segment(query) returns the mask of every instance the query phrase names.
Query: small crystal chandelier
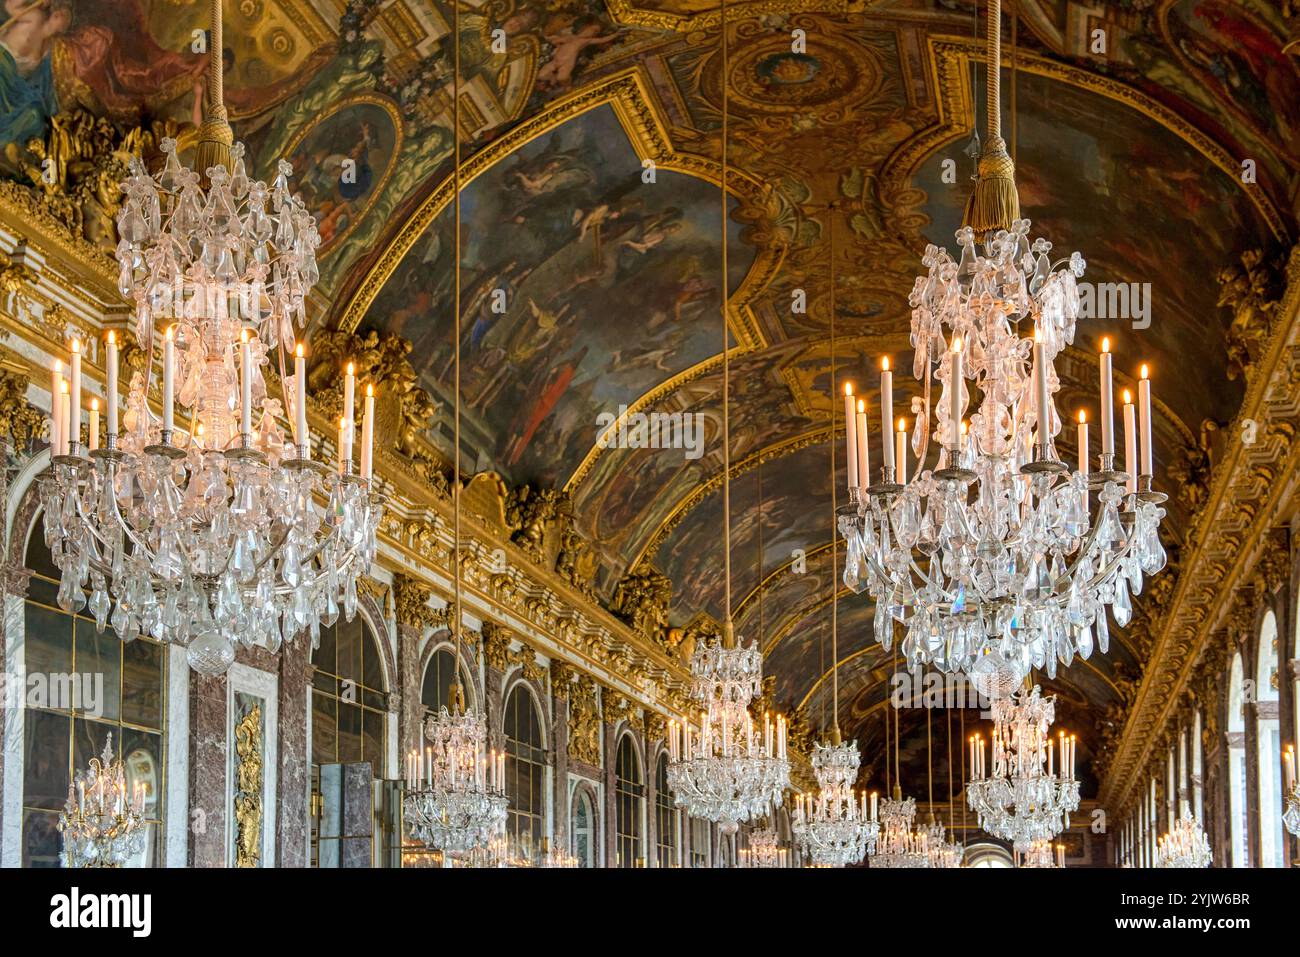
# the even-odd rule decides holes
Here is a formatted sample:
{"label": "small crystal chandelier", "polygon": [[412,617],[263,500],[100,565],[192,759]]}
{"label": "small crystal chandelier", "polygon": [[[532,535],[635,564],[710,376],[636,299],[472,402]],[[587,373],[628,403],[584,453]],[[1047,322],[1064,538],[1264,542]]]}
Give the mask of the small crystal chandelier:
{"label": "small crystal chandelier", "polygon": [[860,764],[860,754],[856,742],[842,742],[836,727],[828,743],[816,742],[811,760],[818,787],[817,793],[798,795],[792,817],[792,832],[799,847],[811,865],[817,867],[843,867],[860,863],[866,854],[874,851],[880,831],[877,796],[872,793],[869,805],[866,791],[856,796],[853,790]]}
{"label": "small crystal chandelier", "polygon": [[[282,161],[271,186],[248,178],[241,144],[234,144],[221,99],[221,4],[214,4],[210,113],[195,156],[200,172],[181,165],[173,139],[160,143],[166,162],[156,178],[137,157],[130,162],[118,224],[119,291],[134,307],[134,330],[145,363],[130,381],[123,425],[119,432],[119,343],[113,331],[106,336],[106,438],[101,448],[97,399],[82,441],[82,343],[73,341],[68,378],[55,362],[51,407],[52,468],[40,484],[46,540],[61,574],[58,604],[69,613],[86,609],[101,632],[109,623],[124,642],[143,634],[187,645],[190,665],[202,674],[222,674],[234,659],[235,642],[275,649],[307,630],[315,643],[320,625],[357,611],[357,581],[374,559],[381,504],[371,488],[374,390],[367,393],[359,475],[352,470],[355,376],[347,370],[337,469],[313,459],[307,420],[303,346],[294,344],[294,329],[305,324],[307,298],[319,276],[315,255],[320,239],[314,219],[289,184],[290,165]],[[157,333],[161,332],[161,419],[148,406]],[[276,355],[284,402],[270,394],[264,375]],[[286,443],[276,419],[291,410],[295,438]],[[187,426],[176,421],[177,406],[189,410]],[[294,353],[292,377],[287,374],[285,352]]]}
{"label": "small crystal chandelier", "polygon": [[1300,837],[1300,787],[1297,783],[1297,776],[1294,746],[1288,745],[1284,753],[1285,765],[1285,777],[1287,797],[1283,819],[1284,826],[1291,834]]}
{"label": "small crystal chandelier", "polygon": [[747,832],[747,845],[738,851],[737,866],[741,868],[763,869],[786,868],[791,867],[791,851],[783,843],[774,821],[770,821],[764,826]]}
{"label": "small crystal chandelier", "polygon": [[430,743],[423,753],[413,752],[408,757],[404,813],[411,835],[429,847],[456,856],[490,845],[496,839],[503,836],[507,814],[507,799],[504,792],[505,774],[505,754],[487,750],[487,729],[482,711],[463,709],[463,689],[457,684],[453,688],[451,709],[444,707],[427,721],[426,735]]}
{"label": "small crystal chandelier", "polygon": [[109,733],[101,758],[92,758],[87,770],[79,771],[69,787],[68,796],[57,825],[63,841],[63,861],[66,868],[121,867],[144,850],[146,831],[144,816],[145,786],[139,781],[128,791],[125,768],[120,755],[115,758],[112,752],[112,737]]}
{"label": "small crystal chandelier", "polygon": [[1064,868],[1064,845],[1060,844],[1053,846],[1049,840],[1035,840],[1027,842],[1017,842],[1013,848],[1019,867],[1026,868]]}
{"label": "small crystal chandelier", "polygon": [[[481,708],[466,709],[459,664],[462,659],[461,504],[461,329],[462,321],[460,268],[461,244],[460,44],[453,42],[452,113],[453,147],[452,201],[453,207],[453,320],[452,325],[454,383],[453,448],[453,595],[451,627],[454,636],[456,669],[449,704],[428,720],[425,732],[430,743],[423,757],[417,754],[408,759],[408,779],[417,782],[405,799],[404,808],[413,835],[431,847],[460,856],[481,848],[491,848],[494,841],[503,838],[508,806],[505,789],[505,754],[487,753],[487,715]],[[452,4],[452,37],[460,36],[460,3]]]}
{"label": "small crystal chandelier", "polygon": [[[721,207],[722,279],[723,464],[725,617],[721,639],[701,641],[691,657],[691,699],[702,715],[698,731],[674,721],[670,724],[668,782],[678,806],[685,807],[692,816],[715,822],[724,834],[735,833],[741,825],[780,805],[789,783],[785,717],[765,715],[762,733],[756,733],[749,707],[761,694],[762,654],[756,644],[745,646],[737,643],[732,618],[731,582],[730,445],[730,330],[728,325],[730,285],[726,273],[728,233],[728,153],[725,135],[722,144]],[[727,57],[726,0],[721,7],[720,47],[725,77]],[[724,82],[722,102],[725,129],[727,98]]]}
{"label": "small crystal chandelier", "polygon": [[1180,816],[1173,829],[1158,839],[1156,867],[1165,868],[1178,868],[1201,869],[1210,867],[1214,858],[1208,836],[1192,814],[1185,798],[1180,798]]}
{"label": "small crystal chandelier", "polygon": [[926,826],[926,844],[930,867],[936,869],[959,868],[963,863],[965,848],[961,843],[947,840],[946,827],[931,814]]}
{"label": "small crystal chandelier", "polygon": [[891,798],[882,799],[879,809],[880,830],[874,853],[869,858],[871,868],[929,868],[931,863],[928,851],[928,836],[922,829],[913,829],[916,813],[915,799],[909,797],[904,799],[899,785],[895,784]]}
{"label": "small crystal chandelier", "polygon": [[992,764],[990,768],[985,739],[973,734],[969,743],[972,774],[967,786],[968,805],[978,814],[981,827],[996,838],[1024,844],[1050,840],[1069,826],[1069,814],[1079,807],[1079,783],[1074,775],[1077,738],[1059,731],[1057,742],[1052,740],[1049,729],[1055,718],[1055,697],[1042,697],[1038,685],[993,701]]}
{"label": "small crystal chandelier", "polygon": [[[1080,414],[1078,470],[1058,460],[1055,439],[1063,427],[1051,396],[1060,388],[1053,361],[1073,341],[1081,304],[1076,281],[1085,267],[1079,253],[1053,263],[1050,242],[1029,239],[1030,222],[1020,218],[1010,157],[1001,138],[997,87],[989,95],[990,139],[964,227],[958,231],[959,260],[931,244],[922,259],[929,272],[918,278],[910,296],[915,377],[923,383],[912,438],[918,472],[909,483],[905,421],[893,419],[893,374],[885,358],[881,378],[881,467],[878,480],[871,475],[865,404],[845,390],[850,497],[858,509],[839,521],[849,551],[843,582],[856,593],[865,590],[876,600],[874,636],[884,649],[891,647],[895,621],[907,628],[902,648],[909,668],[928,662],[946,673],[966,673],[988,698],[1009,694],[1034,667],[1053,677],[1057,666],[1108,648],[1107,610],[1121,628],[1132,618],[1132,595],[1167,562],[1158,534],[1165,496],[1153,490],[1151,380],[1143,365],[1135,405],[1126,394],[1124,471],[1116,469],[1111,358],[1107,341],[1100,357],[1101,452],[1098,471],[1089,471],[1087,423]],[[988,30],[989,75],[1000,69],[999,3],[992,0]],[[982,397],[980,407],[965,421],[968,398],[975,387]],[[931,438],[942,446],[933,470],[925,465]],[[930,389],[937,378],[943,393],[932,418]],[[1033,324],[1033,338],[1021,338],[1020,322]]]}
{"label": "small crystal chandelier", "polygon": [[539,867],[550,869],[576,869],[579,865],[578,858],[561,847],[550,844],[549,840],[544,838]]}

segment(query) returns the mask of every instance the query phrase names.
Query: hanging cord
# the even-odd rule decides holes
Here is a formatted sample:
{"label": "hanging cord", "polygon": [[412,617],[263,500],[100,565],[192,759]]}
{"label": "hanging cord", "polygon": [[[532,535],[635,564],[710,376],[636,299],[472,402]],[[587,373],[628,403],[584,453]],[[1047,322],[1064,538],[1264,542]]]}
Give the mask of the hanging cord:
{"label": "hanging cord", "polygon": [[[899,752],[899,724],[901,716],[900,709],[895,709],[894,722],[894,789],[901,797],[901,770]],[[898,654],[896,645],[893,652],[893,674],[894,678],[891,682],[891,689],[896,682],[898,662]],[[887,691],[887,707],[893,707],[892,698]]]}
{"label": "hanging cord", "polygon": [[837,494],[835,422],[835,399],[838,394],[836,383],[836,299],[835,226],[834,203],[828,212],[830,268],[829,272],[830,290],[829,298],[830,312],[830,401],[829,406],[830,434],[830,480],[832,495],[832,521],[831,526],[832,550],[832,576],[830,582],[832,621],[831,636],[832,658],[831,662],[833,694],[831,740],[834,745],[841,744],[841,734],[838,722],[838,606],[837,585],[838,577]]}
{"label": "hanging cord", "polygon": [[953,787],[954,783],[952,757],[952,734],[951,707],[945,707],[946,717],[947,759],[948,779],[948,810],[949,820],[948,825],[950,830],[955,830],[955,823],[953,803]]}
{"label": "hanging cord", "polygon": [[207,169],[220,165],[230,167],[230,149],[234,141],[224,101],[224,41],[222,0],[209,0],[210,19],[207,104],[204,118],[200,126],[194,161],[195,169],[206,180]]}
{"label": "hanging cord", "polygon": [[1018,72],[1018,0],[1011,0],[1012,9],[1011,32],[1011,80],[1010,103],[1011,139],[1010,151],[1013,164],[1018,162],[1018,112],[1017,108]]}
{"label": "hanging cord", "polygon": [[965,209],[964,224],[972,228],[978,240],[984,240],[989,233],[1010,228],[1012,222],[1020,218],[1019,200],[1014,177],[1015,165],[1001,136],[1000,91],[1001,38],[1000,29],[1001,0],[990,0],[987,27],[986,73],[987,93],[987,123],[989,135],[979,158],[977,181]]}
{"label": "hanging cord", "polygon": [[964,793],[966,782],[966,772],[965,761],[966,747],[965,724],[965,709],[963,708],[960,715],[960,728],[962,739],[962,746],[959,750],[961,773],[961,787],[959,793],[962,798],[962,843],[965,844],[967,828],[967,801]]}
{"label": "hanging cord", "polygon": [[461,243],[461,153],[459,88],[460,60],[460,0],[452,0],[452,26],[453,68],[452,94],[453,156],[453,301],[454,433],[453,472],[454,547],[452,556],[454,576],[454,612],[453,617],[456,651],[455,684],[453,692],[453,709],[464,710],[464,694],[460,676],[460,664],[462,652],[462,605],[460,555],[461,545],[461,437],[460,433],[461,369],[461,282],[460,275]]}
{"label": "hanging cord", "polygon": [[735,638],[732,617],[730,475],[730,432],[729,427],[730,383],[729,352],[729,322],[728,199],[728,135],[729,131],[728,88],[729,67],[727,33],[727,1],[721,0],[720,9],[721,95],[721,234],[723,379],[724,539],[725,618],[723,641],[726,648],[735,647]]}

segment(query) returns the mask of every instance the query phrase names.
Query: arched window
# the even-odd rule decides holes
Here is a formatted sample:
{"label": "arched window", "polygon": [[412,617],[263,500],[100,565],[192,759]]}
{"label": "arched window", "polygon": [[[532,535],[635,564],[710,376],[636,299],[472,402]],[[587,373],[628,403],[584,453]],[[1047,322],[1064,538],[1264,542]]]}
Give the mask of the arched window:
{"label": "arched window", "polygon": [[[427,664],[422,684],[421,702],[431,712],[435,713],[450,704],[450,691],[455,675],[455,653],[449,648],[439,648],[433,654]],[[462,661],[461,678],[466,707],[472,707],[473,687],[469,674]]]}
{"label": "arched window", "polygon": [[506,743],[506,790],[508,801],[507,836],[512,854],[535,862],[539,862],[544,832],[544,812],[545,758],[542,722],[533,696],[525,685],[520,683],[509,693],[504,714],[504,727]]}
{"label": "arched window", "polygon": [[656,812],[657,860],[658,866],[664,868],[677,866],[677,822],[678,816],[668,784],[668,759],[666,754],[661,754],[657,762],[656,775]]}
{"label": "arched window", "polygon": [[639,757],[630,735],[624,734],[621,738],[616,754],[616,866],[624,868],[638,867],[641,854],[643,787]]}
{"label": "arched window", "polygon": [[26,551],[25,564],[32,573],[24,606],[24,635],[21,660],[8,665],[15,673],[20,665],[27,681],[18,691],[23,701],[23,764],[21,850],[23,867],[54,867],[60,864],[61,838],[57,831],[58,814],[67,799],[70,780],[101,754],[111,734],[113,755],[123,759],[129,792],[138,784],[144,787],[147,833],[144,849],[131,866],[162,866],[161,826],[164,804],[166,655],[162,646],[146,636],[124,644],[109,625],[100,634],[92,617],[68,614],[57,606],[60,576],[37,522]]}
{"label": "arched window", "polygon": [[340,617],[332,626],[320,628],[320,642],[312,657],[315,672],[312,688],[312,760],[315,765],[370,763],[374,777],[381,778],[385,775],[387,720],[387,688],[384,676],[382,655],[374,633],[360,614],[350,622]]}
{"label": "arched window", "polygon": [[1256,675],[1256,720],[1259,773],[1259,807],[1261,867],[1282,867],[1286,861],[1283,850],[1281,759],[1279,704],[1278,632],[1276,617],[1271,609],[1266,612],[1261,628]]}
{"label": "arched window", "polygon": [[1232,661],[1229,680],[1228,713],[1229,776],[1229,801],[1231,832],[1231,866],[1236,867],[1248,867],[1246,836],[1247,832],[1246,771],[1244,740],[1244,687],[1243,664],[1240,653],[1235,653]]}
{"label": "arched window", "polygon": [[584,789],[577,792],[573,802],[571,824],[571,852],[581,868],[592,868],[596,867],[597,819],[593,803],[587,791]]}
{"label": "arched window", "polygon": [[966,867],[975,868],[1013,868],[1014,864],[1010,852],[1005,848],[992,843],[976,843],[969,846],[966,855]]}

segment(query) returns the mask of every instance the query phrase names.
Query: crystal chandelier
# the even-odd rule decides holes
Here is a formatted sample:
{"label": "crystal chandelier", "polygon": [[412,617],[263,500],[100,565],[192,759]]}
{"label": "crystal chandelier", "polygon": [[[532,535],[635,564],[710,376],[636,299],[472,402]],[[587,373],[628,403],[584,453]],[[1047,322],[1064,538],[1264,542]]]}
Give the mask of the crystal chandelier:
{"label": "crystal chandelier", "polygon": [[[505,793],[505,754],[487,753],[487,715],[480,708],[466,709],[459,664],[462,660],[461,503],[461,329],[462,321],[460,267],[461,243],[460,45],[453,42],[452,109],[453,151],[452,195],[453,215],[453,320],[452,325],[454,386],[452,499],[453,503],[453,594],[451,626],[455,642],[455,677],[451,687],[450,704],[428,720],[425,731],[429,743],[423,757],[415,753],[407,777],[417,782],[405,799],[404,807],[413,835],[430,846],[454,855],[464,855],[479,849],[493,850],[493,842],[503,838],[508,805]],[[460,3],[452,3],[452,37],[460,37]]]}
{"label": "crystal chandelier", "polygon": [[1049,729],[1055,718],[1055,697],[1042,697],[1038,685],[992,702],[992,764],[990,768],[985,739],[973,734],[969,743],[972,774],[967,786],[968,805],[978,814],[981,827],[996,838],[1027,844],[1036,841],[1049,841],[1069,825],[1069,814],[1079,807],[1079,783],[1074,775],[1077,738],[1059,732],[1057,741],[1052,740]]}
{"label": "crystal chandelier", "polygon": [[965,847],[960,843],[948,840],[945,826],[931,814],[925,828],[927,854],[929,859],[929,867],[936,869],[960,868],[964,859]]}
{"label": "crystal chandelier", "polygon": [[874,854],[869,859],[871,868],[929,868],[931,864],[928,852],[928,836],[924,831],[913,827],[916,814],[915,800],[910,797],[904,799],[899,785],[895,784],[891,798],[881,799],[879,809],[880,830]]}
{"label": "crystal chandelier", "polygon": [[423,753],[413,752],[408,756],[404,813],[411,835],[429,847],[453,855],[463,855],[475,849],[489,846],[494,839],[504,836],[508,802],[504,792],[505,774],[505,754],[487,750],[487,728],[482,712],[463,709],[463,689],[454,687],[452,709],[444,707],[427,721],[426,735],[430,743]]}
{"label": "crystal chandelier", "polygon": [[1064,846],[1060,844],[1053,846],[1049,840],[1042,839],[1026,842],[1018,842],[1012,846],[1020,868],[1064,868]]}
{"label": "crystal chandelier", "polygon": [[1284,827],[1293,835],[1300,837],[1300,787],[1297,783],[1297,776],[1294,746],[1288,745],[1284,752],[1285,768],[1285,779],[1287,796],[1283,820]]}
{"label": "crystal chandelier", "polygon": [[[730,331],[728,326],[730,285],[727,278],[728,220],[727,84],[723,83],[723,120],[721,189],[723,417],[723,478],[725,619],[721,639],[701,641],[691,657],[691,699],[702,715],[698,731],[674,721],[670,724],[668,782],[678,806],[685,807],[692,816],[717,823],[724,834],[735,833],[741,825],[780,805],[789,781],[785,717],[765,715],[761,735],[755,731],[749,705],[761,694],[762,655],[755,643],[745,647],[737,642],[731,615],[730,440]],[[726,74],[727,51],[726,0],[721,7],[720,43],[724,77]]]}
{"label": "crystal chandelier", "polygon": [[113,757],[111,733],[109,733],[101,758],[92,758],[87,770],[79,771],[69,787],[68,796],[57,825],[63,841],[63,864],[67,868],[120,867],[144,851],[147,828],[144,819],[144,785],[138,781],[128,792],[125,769],[121,756]]}
{"label": "crystal chandelier", "polygon": [[738,850],[738,867],[758,869],[786,868],[791,866],[790,850],[782,844],[780,835],[773,822],[769,822],[766,826],[749,831],[747,835],[747,846]]}
{"label": "crystal chandelier", "polygon": [[[336,469],[313,459],[307,420],[303,346],[294,342],[294,328],[305,325],[306,299],[319,276],[314,255],[320,240],[313,217],[289,186],[290,165],[281,161],[273,184],[249,181],[241,143],[233,146],[221,99],[221,4],[214,4],[210,119],[202,128],[196,159],[205,176],[181,164],[174,139],[161,141],[165,162],[156,178],[132,158],[118,221],[119,292],[134,306],[134,329],[145,368],[133,375],[119,433],[119,343],[113,331],[106,336],[106,434],[101,447],[98,400],[93,404],[83,442],[82,343],[72,342],[69,376],[56,361],[51,392],[52,467],[40,484],[46,541],[62,576],[57,601],[68,613],[86,609],[101,631],[109,623],[124,642],[143,634],[187,645],[190,665],[203,674],[222,674],[234,659],[235,643],[274,649],[307,629],[315,640],[321,623],[356,614],[357,580],[373,560],[381,503],[371,492],[374,389],[367,392],[359,474],[353,470],[355,376],[347,369]],[[161,418],[148,407],[155,346],[161,333]],[[265,376],[275,354],[285,403],[269,394]],[[286,443],[276,419],[291,409],[294,441]],[[286,352],[294,353],[294,376],[287,376]]]}
{"label": "crystal chandelier", "polygon": [[550,869],[575,869],[579,867],[579,862],[577,857],[560,847],[551,845],[548,840],[544,839],[539,867]]}
{"label": "crystal chandelier", "polygon": [[[923,383],[912,436],[918,472],[909,483],[905,421],[893,418],[893,375],[886,358],[881,377],[882,463],[877,480],[871,474],[865,405],[845,389],[850,496],[858,510],[839,521],[849,551],[843,581],[856,592],[867,591],[875,600],[874,636],[885,649],[892,645],[895,620],[906,627],[902,648],[909,668],[927,662],[948,673],[966,673],[988,698],[1009,694],[1035,666],[1053,676],[1058,665],[1109,647],[1106,607],[1121,628],[1131,619],[1131,597],[1167,560],[1158,535],[1165,496],[1153,490],[1151,383],[1146,365],[1137,384],[1137,403],[1126,397],[1124,472],[1115,467],[1111,354],[1106,341],[1100,359],[1101,452],[1098,471],[1089,470],[1087,422],[1080,413],[1078,469],[1059,461],[1055,442],[1063,426],[1052,398],[1060,386],[1053,362],[1073,339],[1081,305],[1076,282],[1085,267],[1079,254],[1053,262],[1047,240],[1029,240],[1029,220],[1020,219],[1010,161],[1000,136],[996,79],[1000,61],[997,0],[993,0],[989,22],[990,140],[964,228],[958,230],[959,260],[932,244],[922,259],[929,272],[918,278],[910,295],[915,376]],[[931,438],[941,446],[934,469],[925,467]],[[931,380],[940,382],[942,399],[931,416]],[[966,422],[967,400],[977,389],[981,403]],[[1032,338],[1021,337],[1021,322],[1033,327]],[[990,191],[1003,201],[990,210]]]}
{"label": "crystal chandelier", "polygon": [[829,743],[816,742],[811,760],[818,787],[817,793],[799,795],[795,802],[792,818],[792,832],[797,844],[813,867],[842,867],[860,863],[866,854],[874,851],[880,830],[877,796],[872,794],[869,806],[866,791],[856,796],[853,790],[860,764],[860,755],[856,742],[839,742],[837,730]]}
{"label": "crystal chandelier", "polygon": [[1187,868],[1198,869],[1210,867],[1214,858],[1208,836],[1192,814],[1185,798],[1180,800],[1180,816],[1173,829],[1158,839],[1156,867],[1165,868]]}

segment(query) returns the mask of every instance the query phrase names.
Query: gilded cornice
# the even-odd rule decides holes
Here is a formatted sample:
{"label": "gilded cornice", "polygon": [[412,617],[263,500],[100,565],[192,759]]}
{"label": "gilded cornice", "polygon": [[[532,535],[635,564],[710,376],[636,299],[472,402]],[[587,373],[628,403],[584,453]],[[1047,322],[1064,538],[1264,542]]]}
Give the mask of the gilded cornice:
{"label": "gilded cornice", "polygon": [[[1123,807],[1131,802],[1157,738],[1173,720],[1182,691],[1197,681],[1199,659],[1209,656],[1221,680],[1223,663],[1216,657],[1214,635],[1253,628],[1257,603],[1254,585],[1261,562],[1280,547],[1269,532],[1289,518],[1288,508],[1300,491],[1300,443],[1293,442],[1300,403],[1300,248],[1291,252],[1283,303],[1262,355],[1247,378],[1246,396],[1228,434],[1234,436],[1213,472],[1207,502],[1190,527],[1179,576],[1166,617],[1153,628],[1152,651],[1099,795],[1105,807]],[[1253,421],[1255,441],[1249,445],[1240,439]],[[1199,677],[1204,695],[1207,672],[1201,669]],[[1268,578],[1283,574],[1275,568]]]}

